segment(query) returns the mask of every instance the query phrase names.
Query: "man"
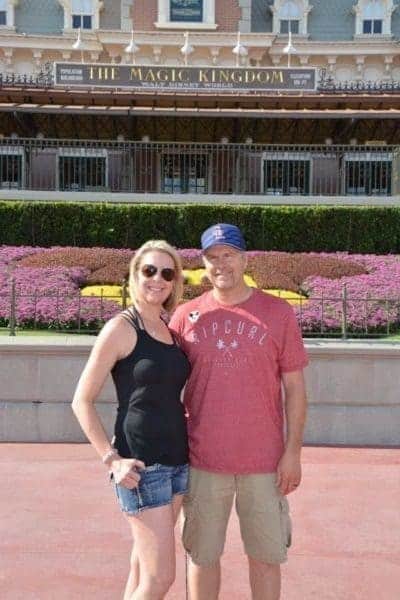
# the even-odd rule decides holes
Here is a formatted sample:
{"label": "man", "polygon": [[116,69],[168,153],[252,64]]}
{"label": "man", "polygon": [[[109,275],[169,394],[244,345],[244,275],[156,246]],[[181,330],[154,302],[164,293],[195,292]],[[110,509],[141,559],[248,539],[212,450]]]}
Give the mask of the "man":
{"label": "man", "polygon": [[[201,238],[204,266],[214,289],[179,307],[169,324],[179,337],[192,365],[192,372],[185,390],[185,404],[187,409],[191,467],[189,492],[184,502],[184,516],[183,543],[190,556],[189,585],[191,600],[217,600],[220,587],[220,559],[224,547],[227,525],[234,497],[245,551],[248,557],[250,583],[253,600],[278,600],[280,596],[280,564],[286,560],[286,549],[290,544],[290,522],[286,495],[298,487],[301,477],[300,456],[306,409],[306,397],[302,370],[308,362],[293,310],[287,302],[245,285],[244,276],[247,263],[243,235],[235,225],[219,224],[206,229]],[[286,419],[286,439],[284,435],[283,405],[281,395],[282,385],[284,390]]]}

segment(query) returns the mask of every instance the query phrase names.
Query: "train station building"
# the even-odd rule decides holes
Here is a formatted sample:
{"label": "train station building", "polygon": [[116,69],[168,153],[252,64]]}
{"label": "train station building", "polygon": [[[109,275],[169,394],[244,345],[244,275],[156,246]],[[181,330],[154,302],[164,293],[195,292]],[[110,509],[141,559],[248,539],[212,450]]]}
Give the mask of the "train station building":
{"label": "train station building", "polygon": [[399,194],[400,90],[400,8],[397,0],[99,0],[0,0],[0,197],[85,197],[109,199],[180,201],[245,201],[258,203],[331,200],[381,203]]}

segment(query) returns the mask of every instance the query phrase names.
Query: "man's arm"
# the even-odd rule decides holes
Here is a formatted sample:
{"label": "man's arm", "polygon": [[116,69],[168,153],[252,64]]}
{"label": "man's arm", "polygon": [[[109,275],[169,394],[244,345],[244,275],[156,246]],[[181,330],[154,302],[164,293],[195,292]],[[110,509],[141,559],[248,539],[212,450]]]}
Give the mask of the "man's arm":
{"label": "man's arm", "polygon": [[287,436],[285,450],[278,465],[277,472],[277,484],[282,494],[286,495],[296,489],[300,483],[301,479],[301,464],[300,459],[305,421],[307,404],[304,377],[302,369],[297,371],[283,373],[282,380],[285,396],[285,408],[287,428]]}

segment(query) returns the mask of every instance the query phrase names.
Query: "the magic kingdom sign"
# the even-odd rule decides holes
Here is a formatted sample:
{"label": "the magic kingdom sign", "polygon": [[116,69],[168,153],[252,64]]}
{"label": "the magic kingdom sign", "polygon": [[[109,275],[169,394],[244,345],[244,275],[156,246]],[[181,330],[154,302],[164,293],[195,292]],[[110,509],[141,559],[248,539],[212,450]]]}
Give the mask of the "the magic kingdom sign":
{"label": "the magic kingdom sign", "polygon": [[54,81],[57,86],[92,88],[93,87],[168,90],[189,90],[214,92],[226,91],[314,91],[316,87],[316,68],[252,68],[214,67],[158,66],[102,64],[94,64],[54,63]]}

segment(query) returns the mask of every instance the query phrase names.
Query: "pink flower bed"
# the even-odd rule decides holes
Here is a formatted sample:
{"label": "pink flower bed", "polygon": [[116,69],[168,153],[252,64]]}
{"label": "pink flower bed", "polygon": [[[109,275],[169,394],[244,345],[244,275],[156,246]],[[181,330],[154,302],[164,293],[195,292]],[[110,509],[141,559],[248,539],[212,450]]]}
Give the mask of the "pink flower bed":
{"label": "pink flower bed", "polygon": [[[336,334],[341,332],[344,320],[348,332],[377,334],[400,330],[400,260],[398,256],[348,255],[344,253],[330,254],[324,253],[292,254],[273,252],[265,253],[258,251],[249,253],[249,268],[257,281],[263,282],[271,277],[277,281],[290,281],[309,297],[303,304],[294,308],[305,335]],[[15,280],[17,325],[23,328],[98,329],[99,325],[121,310],[120,305],[111,300],[80,296],[80,288],[90,284],[104,269],[108,279],[112,280],[114,271],[119,284],[132,252],[105,250],[103,267],[101,257],[94,259],[96,252],[67,248],[69,259],[66,266],[60,266],[59,261],[45,267],[47,254],[54,261],[59,250],[25,247],[0,247],[0,325],[7,326],[10,316],[11,281]],[[184,249],[180,251],[185,268],[196,268],[201,266],[200,253],[198,249]],[[80,266],[73,266],[73,255],[89,256],[90,264],[83,261]],[[357,273],[350,276],[340,276],[347,269],[340,265],[341,260],[349,264],[348,272]],[[319,274],[305,276],[311,271],[319,268],[324,277]],[[196,290],[191,289],[188,297],[195,294]],[[41,266],[23,266],[24,263]],[[314,266],[310,270],[308,262]]]}
{"label": "pink flower bed", "polygon": [[346,261],[356,262],[365,268],[367,274],[331,279],[322,278],[317,276],[311,276],[303,282],[302,287],[309,299],[304,305],[295,309],[302,326],[303,332],[334,332],[340,330],[343,325],[343,309],[345,303],[346,311],[346,326],[348,331],[378,333],[394,331],[400,327],[400,257],[396,256],[358,255],[349,255],[339,252],[335,255]]}
{"label": "pink flower bed", "polygon": [[10,319],[11,281],[15,281],[16,311],[16,324],[22,328],[88,329],[96,329],[120,310],[119,304],[113,301],[96,298],[81,297],[80,288],[85,285],[89,275],[89,270],[83,267],[53,267],[43,268],[18,266],[18,260],[26,256],[31,255],[44,251],[40,248],[9,248],[1,247],[0,252],[0,325],[8,325]]}

